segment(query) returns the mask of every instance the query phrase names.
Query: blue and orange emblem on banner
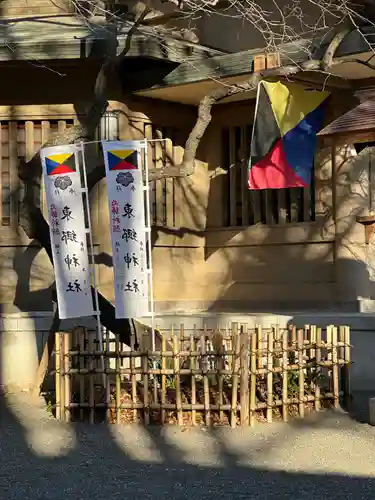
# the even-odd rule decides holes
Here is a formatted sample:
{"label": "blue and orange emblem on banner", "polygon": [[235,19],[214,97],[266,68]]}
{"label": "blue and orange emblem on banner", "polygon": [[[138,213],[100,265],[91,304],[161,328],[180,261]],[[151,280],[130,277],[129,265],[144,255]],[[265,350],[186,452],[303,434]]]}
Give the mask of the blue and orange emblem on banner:
{"label": "blue and orange emblem on banner", "polygon": [[138,169],[138,151],[134,149],[126,149],[122,150],[110,150],[107,152],[108,158],[108,165],[109,171],[135,170]]}
{"label": "blue and orange emblem on banner", "polygon": [[68,174],[76,172],[76,166],[75,157],[74,153],[64,153],[52,155],[45,157],[46,171],[48,176],[62,174]]}

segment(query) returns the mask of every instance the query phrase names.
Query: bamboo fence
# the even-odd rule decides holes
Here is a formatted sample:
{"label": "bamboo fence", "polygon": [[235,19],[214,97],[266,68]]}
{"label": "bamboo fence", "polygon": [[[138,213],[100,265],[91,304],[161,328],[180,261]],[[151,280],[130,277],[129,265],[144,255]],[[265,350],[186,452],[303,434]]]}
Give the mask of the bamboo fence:
{"label": "bamboo fence", "polygon": [[224,330],[208,331],[207,329],[186,331],[183,326],[176,330],[161,333],[156,352],[146,348],[149,338],[140,343],[142,350],[135,350],[133,341],[130,347],[121,345],[119,339],[111,334],[105,336],[102,352],[96,338],[96,332],[77,327],[72,333],[62,332],[56,334],[55,353],[55,409],[57,418],[66,421],[88,421],[92,423],[106,420],[112,423],[127,423],[141,421],[145,424],[211,425],[252,426],[259,421],[271,422],[275,419],[287,420],[292,416],[304,416],[306,412],[348,403],[350,396],[350,327],[330,325],[323,329],[312,325],[299,329],[293,326],[286,329],[275,327],[267,329],[260,327],[250,329],[245,325],[234,325]]}

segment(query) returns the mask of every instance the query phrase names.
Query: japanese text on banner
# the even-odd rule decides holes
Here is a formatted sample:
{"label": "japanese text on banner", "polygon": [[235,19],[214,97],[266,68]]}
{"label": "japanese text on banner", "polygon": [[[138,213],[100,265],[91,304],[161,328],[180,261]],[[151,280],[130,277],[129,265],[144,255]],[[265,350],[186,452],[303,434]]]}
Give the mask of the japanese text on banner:
{"label": "japanese text on banner", "polygon": [[68,145],[41,149],[41,155],[50,227],[50,231],[58,304],[59,315],[61,319],[74,318],[93,315],[94,310],[90,282],[90,269],[88,257],[85,221],[79,167],[77,159],[77,146]]}
{"label": "japanese text on banner", "polygon": [[105,161],[110,218],[111,234],[115,280],[115,309],[117,318],[129,318],[147,315],[149,310],[147,270],[146,247],[146,238],[143,183],[140,161],[140,145],[138,141],[125,142],[121,141],[102,142]]}

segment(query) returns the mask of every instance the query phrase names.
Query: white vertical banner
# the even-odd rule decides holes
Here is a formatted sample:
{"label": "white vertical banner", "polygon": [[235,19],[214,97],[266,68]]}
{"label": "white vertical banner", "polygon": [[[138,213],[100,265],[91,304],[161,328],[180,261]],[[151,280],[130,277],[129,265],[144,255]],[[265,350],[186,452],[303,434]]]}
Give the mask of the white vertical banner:
{"label": "white vertical banner", "polygon": [[50,228],[50,233],[58,302],[59,318],[64,319],[89,316],[94,314],[90,280],[90,268],[88,256],[86,232],[79,164],[77,155],[79,150],[76,144],[43,148],[40,152],[44,181]]}
{"label": "white vertical banner", "polygon": [[141,150],[145,147],[142,141],[102,141],[105,165],[109,206],[115,288],[115,310],[116,318],[130,318],[144,316],[149,314],[149,306],[146,249],[146,234],[143,180],[141,162]]}

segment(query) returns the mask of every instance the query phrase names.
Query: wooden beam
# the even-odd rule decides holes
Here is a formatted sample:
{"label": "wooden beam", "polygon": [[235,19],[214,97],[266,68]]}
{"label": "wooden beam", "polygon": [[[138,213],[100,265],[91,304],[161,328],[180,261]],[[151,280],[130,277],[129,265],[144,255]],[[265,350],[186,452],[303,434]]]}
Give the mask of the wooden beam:
{"label": "wooden beam", "polygon": [[[328,79],[326,74],[320,73],[302,72],[292,77],[292,80],[296,83],[300,83],[317,89],[321,91],[323,86],[325,90],[352,90],[352,81],[347,81],[339,77],[331,75]],[[290,81],[290,77],[289,79],[286,81]],[[354,94],[354,88],[353,91]]]}
{"label": "wooden beam", "polygon": [[73,104],[63,104],[57,105],[32,105],[10,106],[0,106],[0,118],[3,120],[29,120],[33,118],[38,119],[44,118],[57,119],[63,117],[66,119],[70,117],[75,117],[76,113]]}
{"label": "wooden beam", "polygon": [[324,146],[327,147],[334,143],[337,145],[354,144],[352,143],[370,142],[375,141],[375,128],[364,131],[354,131],[346,133],[339,134],[335,134],[324,136],[318,136],[322,141]]}
{"label": "wooden beam", "polygon": [[356,91],[361,90],[373,90],[375,86],[375,77],[371,77],[369,78],[354,80],[352,80],[352,83],[353,87]]}

